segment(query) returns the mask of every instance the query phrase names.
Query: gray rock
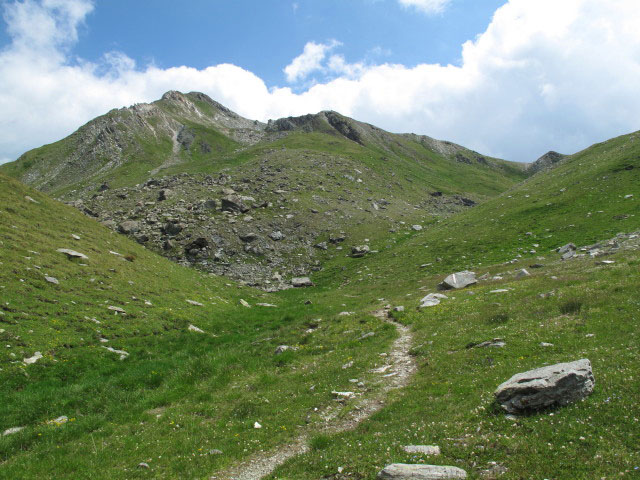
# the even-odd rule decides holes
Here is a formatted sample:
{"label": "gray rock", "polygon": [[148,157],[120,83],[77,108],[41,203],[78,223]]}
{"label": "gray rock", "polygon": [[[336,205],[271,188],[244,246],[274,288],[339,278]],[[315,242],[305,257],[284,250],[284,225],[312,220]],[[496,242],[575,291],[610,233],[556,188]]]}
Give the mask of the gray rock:
{"label": "gray rock", "polygon": [[477,283],[477,280],[474,272],[468,271],[460,271],[447,276],[439,286],[443,289],[447,290],[452,289],[461,289],[474,284]]}
{"label": "gray rock", "polygon": [[403,306],[398,306],[394,307],[393,311],[396,312],[403,312],[405,311],[405,307]]}
{"label": "gray rock", "polygon": [[525,269],[522,269],[518,271],[516,275],[516,278],[522,278],[527,277],[532,275]]}
{"label": "gray rock", "polygon": [[362,245],[358,246],[353,246],[351,249],[351,256],[354,258],[359,258],[363,257],[370,252],[370,249],[368,245]]}
{"label": "gray rock", "polygon": [[568,250],[570,251],[566,251],[561,257],[562,260],[568,260],[576,256],[576,251],[574,250]]}
{"label": "gray rock", "polygon": [[315,248],[322,250],[327,250],[328,248],[327,242],[321,242],[319,243],[314,245]]}
{"label": "gray rock", "polygon": [[58,285],[59,283],[59,281],[54,277],[48,276],[46,276],[44,277],[47,282]]}
{"label": "gray rock", "polygon": [[161,189],[158,195],[158,201],[164,201],[168,199],[172,194],[173,192],[169,189],[163,189],[162,191]]}
{"label": "gray rock", "polygon": [[479,343],[471,343],[466,346],[466,348],[501,348],[506,346],[506,342],[500,338],[494,338],[494,339],[486,341]]}
{"label": "gray rock", "polygon": [[244,204],[242,198],[236,195],[227,195],[221,199],[221,205],[222,211],[225,211],[243,213],[249,211],[249,207]]}
{"label": "gray rock", "polygon": [[249,243],[255,241],[258,237],[259,236],[255,233],[248,233],[240,235],[239,236],[240,240],[242,240],[244,242]]}
{"label": "gray rock", "polygon": [[392,464],[380,471],[377,477],[379,479],[386,479],[407,480],[411,479],[434,480],[459,479],[467,479],[467,473],[463,470],[459,468],[450,466],[422,465],[398,464]]}
{"label": "gray rock", "polygon": [[273,231],[275,232],[271,232],[269,235],[270,238],[275,241],[279,241],[285,238],[285,235],[280,231]]}
{"label": "gray rock", "polygon": [[448,298],[446,295],[437,293],[430,293],[421,299],[421,304],[420,302],[419,308],[423,308],[435,306],[439,304],[441,299],[445,299]]}
{"label": "gray rock", "polygon": [[289,350],[294,351],[299,350],[297,349],[299,348],[286,345],[281,345],[277,347],[274,353],[277,355],[284,353],[284,352]]}
{"label": "gray rock", "polygon": [[128,221],[122,222],[119,226],[119,231],[124,234],[130,234],[138,232],[140,228],[139,222],[131,220],[126,220]]}
{"label": "gray rock", "polygon": [[69,259],[77,258],[87,260],[88,258],[87,256],[83,254],[73,250],[67,249],[58,249],[57,252],[61,253],[66,254]]}
{"label": "gray rock", "polygon": [[570,243],[560,247],[556,250],[557,252],[558,253],[562,255],[570,251],[575,251],[577,248],[575,244],[571,243]]}
{"label": "gray rock", "polygon": [[412,229],[415,231],[420,231],[424,228],[420,225],[412,225]]}
{"label": "gray rock", "polygon": [[433,455],[440,455],[441,451],[439,446],[421,445],[412,445],[408,446],[403,446],[403,450],[408,453],[413,454],[418,453],[416,454]]}
{"label": "gray rock", "polygon": [[163,230],[163,232],[168,235],[172,235],[173,236],[178,234],[184,229],[183,225],[177,222],[168,222],[164,225]]}
{"label": "gray rock", "polygon": [[2,436],[5,436],[14,434],[19,432],[25,429],[25,427],[13,427],[3,431]]}
{"label": "gray rock", "polygon": [[589,359],[582,359],[574,362],[556,364],[517,374],[499,386],[494,393],[497,401],[506,412],[513,413],[519,413],[559,405],[566,405],[584,398],[592,393],[595,383]]}
{"label": "gray rock", "polygon": [[296,278],[292,278],[291,282],[292,286],[297,288],[314,286],[313,285],[313,284],[309,277],[294,277]]}

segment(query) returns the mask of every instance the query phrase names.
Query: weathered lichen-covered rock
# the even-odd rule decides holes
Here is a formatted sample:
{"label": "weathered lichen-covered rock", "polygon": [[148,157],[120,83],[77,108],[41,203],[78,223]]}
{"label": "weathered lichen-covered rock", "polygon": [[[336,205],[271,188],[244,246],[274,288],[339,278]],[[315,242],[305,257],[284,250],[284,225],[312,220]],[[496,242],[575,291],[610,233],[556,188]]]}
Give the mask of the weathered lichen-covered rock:
{"label": "weathered lichen-covered rock", "polygon": [[291,282],[292,286],[297,288],[314,286],[313,285],[313,284],[309,277],[295,277],[294,279],[293,277]]}
{"label": "weathered lichen-covered rock", "polygon": [[386,467],[378,474],[377,479],[383,479],[406,480],[412,479],[433,480],[460,479],[467,479],[467,473],[463,470],[459,468],[450,466],[422,465],[402,464],[393,464]]}
{"label": "weathered lichen-covered rock", "polygon": [[497,401],[508,413],[519,413],[559,405],[566,405],[584,398],[592,393],[595,383],[590,362],[587,358],[576,361],[548,366],[517,374],[499,386],[494,393]]}
{"label": "weathered lichen-covered rock", "polygon": [[474,284],[477,283],[477,280],[474,272],[468,271],[460,271],[452,274],[446,277],[440,285],[439,285],[441,289],[447,290],[452,289],[461,289]]}

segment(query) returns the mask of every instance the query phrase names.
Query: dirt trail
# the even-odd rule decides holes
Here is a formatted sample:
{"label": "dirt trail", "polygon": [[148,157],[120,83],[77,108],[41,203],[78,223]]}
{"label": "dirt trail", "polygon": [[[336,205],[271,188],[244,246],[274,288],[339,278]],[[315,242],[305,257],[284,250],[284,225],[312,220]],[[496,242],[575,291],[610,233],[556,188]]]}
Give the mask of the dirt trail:
{"label": "dirt trail", "polygon": [[338,406],[331,406],[323,414],[324,424],[301,434],[290,444],[269,452],[262,452],[228,470],[211,476],[209,480],[258,480],[271,473],[280,465],[291,458],[309,451],[309,441],[311,435],[320,434],[334,434],[354,429],[360,423],[384,407],[386,395],[389,391],[401,388],[407,385],[416,370],[416,365],[413,358],[409,353],[413,341],[413,337],[410,329],[389,319],[387,310],[382,309],[372,313],[378,318],[394,325],[398,331],[399,336],[394,342],[386,357],[389,362],[385,366],[372,370],[379,378],[379,386],[371,396],[358,397],[351,401],[352,409],[344,418],[338,418],[342,408]]}

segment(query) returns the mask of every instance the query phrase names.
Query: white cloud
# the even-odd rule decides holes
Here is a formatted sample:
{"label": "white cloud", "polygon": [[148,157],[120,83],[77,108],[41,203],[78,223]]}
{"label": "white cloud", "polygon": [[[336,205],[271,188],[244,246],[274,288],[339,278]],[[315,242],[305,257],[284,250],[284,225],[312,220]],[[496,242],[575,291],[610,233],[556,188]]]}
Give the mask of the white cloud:
{"label": "white cloud", "polygon": [[429,14],[442,13],[451,1],[452,0],[398,0],[400,4],[406,7],[412,7],[417,9],[425,13]]}
{"label": "white cloud", "polygon": [[296,93],[290,88],[269,88],[260,77],[235,65],[223,64],[201,69],[182,67],[163,69],[152,66],[139,66],[123,52],[108,52],[99,64],[72,59],[69,52],[85,17],[91,11],[92,3],[85,0],[25,0],[5,5],[5,18],[13,43],[0,52],[0,158],[16,158],[22,151],[63,138],[91,118],[121,106],[158,99],[166,90],[201,91],[244,116],[261,120],[331,109],[395,132],[409,131],[451,140],[486,154],[516,160],[532,160],[551,148],[569,154],[598,141],[640,128],[640,97],[637,92],[640,81],[640,11],[635,0],[511,0],[498,10],[485,32],[462,46],[460,66],[421,64],[411,68],[391,63],[347,62],[340,54],[330,54],[338,43],[314,44],[323,46],[313,62],[300,62],[290,73],[297,81],[317,71],[330,78]]}
{"label": "white cloud", "polygon": [[312,42],[308,42],[305,46],[302,54],[297,57],[288,65],[283,70],[286,76],[288,82],[292,83],[300,80],[304,80],[308,75],[315,71],[322,69],[322,63],[329,51],[340,45],[340,41],[332,40],[325,44]]}

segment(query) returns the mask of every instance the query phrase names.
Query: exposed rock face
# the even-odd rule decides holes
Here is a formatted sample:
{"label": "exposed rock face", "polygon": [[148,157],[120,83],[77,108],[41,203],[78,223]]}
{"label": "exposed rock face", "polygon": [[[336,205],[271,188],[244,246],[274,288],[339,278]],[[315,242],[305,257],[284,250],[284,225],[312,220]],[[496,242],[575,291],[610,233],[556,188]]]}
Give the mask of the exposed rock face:
{"label": "exposed rock face", "polygon": [[539,171],[553,167],[557,163],[561,161],[566,156],[554,151],[549,151],[534,162],[530,164],[528,168],[532,173],[536,173]]}
{"label": "exposed rock face", "polygon": [[584,398],[592,393],[595,383],[589,359],[582,359],[574,362],[556,364],[517,374],[499,386],[494,393],[497,401],[506,412],[513,413],[519,413],[559,405],[566,405]]}
{"label": "exposed rock face", "polygon": [[407,480],[413,479],[432,480],[461,479],[467,479],[467,473],[463,470],[459,468],[450,466],[420,465],[400,464],[393,464],[386,467],[378,474],[377,479],[384,479]]}
{"label": "exposed rock face", "polygon": [[468,271],[461,271],[447,276],[439,286],[443,290],[457,289],[461,289],[474,284],[477,283],[477,280],[474,272]]}

